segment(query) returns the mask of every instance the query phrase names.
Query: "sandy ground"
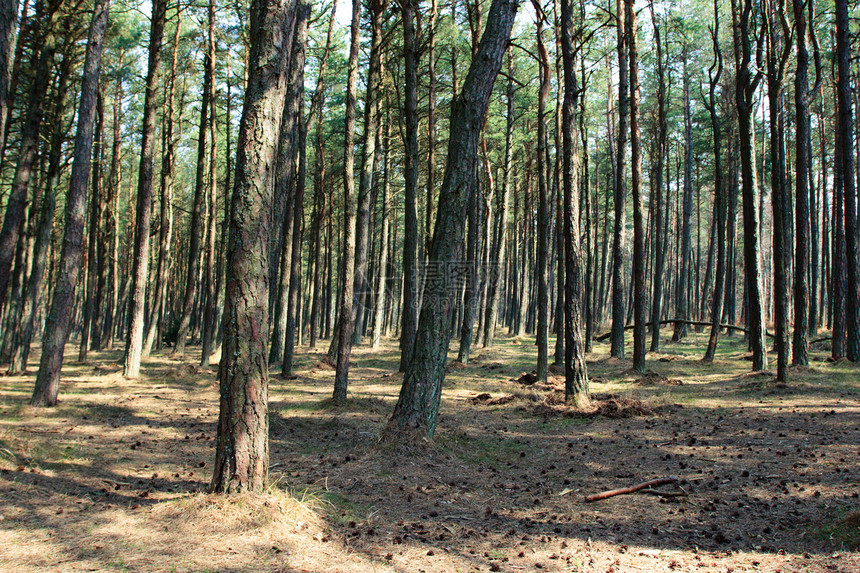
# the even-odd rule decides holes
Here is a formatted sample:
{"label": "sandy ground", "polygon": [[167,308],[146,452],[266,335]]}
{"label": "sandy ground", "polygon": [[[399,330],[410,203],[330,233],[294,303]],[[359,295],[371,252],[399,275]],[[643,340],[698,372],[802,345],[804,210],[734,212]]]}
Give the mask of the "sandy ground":
{"label": "sandy ground", "polygon": [[[450,364],[435,443],[406,446],[379,443],[376,436],[391,412],[401,381],[394,341],[375,354],[363,346],[355,349],[348,405],[338,408],[328,402],[335,372],[320,362],[321,353],[301,350],[295,380],[271,379],[270,411],[271,488],[265,495],[228,498],[205,494],[213,461],[217,397],[216,372],[197,369],[196,347],[183,359],[160,353],[146,360],[139,380],[123,379],[116,352],[93,353],[87,365],[70,363],[61,386],[61,405],[51,410],[27,407],[35,374],[0,377],[0,572],[133,571],[147,572],[356,571],[600,571],[860,571],[860,368],[850,363],[829,363],[817,352],[810,367],[792,370],[792,385],[779,388],[768,374],[750,375],[739,340],[726,339],[713,366],[699,363],[705,336],[693,335],[685,345],[664,345],[665,354],[649,355],[649,377],[632,376],[627,362],[608,359],[603,344],[588,358],[596,411],[573,411],[561,401],[562,378],[554,375],[547,384],[523,384],[516,380],[533,367],[534,341],[502,337],[492,349],[477,349],[469,365]],[[659,488],[669,495],[636,493],[587,504],[585,495],[673,475],[679,483]]]}

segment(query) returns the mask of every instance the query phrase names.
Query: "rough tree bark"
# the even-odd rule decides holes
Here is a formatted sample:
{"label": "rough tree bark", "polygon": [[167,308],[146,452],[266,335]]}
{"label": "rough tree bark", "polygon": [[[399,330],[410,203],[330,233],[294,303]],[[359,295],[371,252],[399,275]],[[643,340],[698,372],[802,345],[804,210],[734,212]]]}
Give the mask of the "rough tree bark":
{"label": "rough tree bark", "polygon": [[565,400],[579,406],[588,405],[590,393],[582,338],[581,301],[581,255],[579,249],[579,178],[577,160],[576,113],[580,112],[579,101],[581,94],[576,75],[575,60],[577,52],[576,37],[580,32],[575,26],[571,0],[562,0],[561,7],[562,54],[564,71],[564,95],[562,123],[563,160],[562,177],[564,200],[565,283],[564,304],[565,318]]}
{"label": "rough tree bark", "polygon": [[[337,403],[345,403],[347,396],[348,374],[353,324],[353,309],[356,220],[356,204],[354,174],[354,151],[355,113],[357,82],[361,0],[353,0],[352,17],[350,32],[351,36],[349,57],[345,115],[344,169],[343,178],[344,189],[343,210],[343,244],[341,250],[343,260],[340,281],[341,301],[338,320],[336,372],[333,395],[333,400]],[[404,10],[404,22],[408,19]]]}
{"label": "rough tree bark", "polygon": [[228,249],[223,353],[219,370],[220,404],[214,469],[209,491],[225,493],[260,492],[265,487],[268,470],[268,364],[266,350],[268,335],[268,264],[267,239],[271,222],[270,208],[277,150],[277,133],[283,111],[289,55],[291,50],[296,0],[253,0],[250,12],[250,36],[249,73],[237,146],[236,173],[231,201]]}
{"label": "rough tree bark", "polygon": [[495,79],[499,71],[519,4],[518,0],[493,0],[488,15],[484,32],[461,91],[452,107],[446,168],[440,193],[433,239],[429,255],[427,281],[412,358],[408,362],[398,401],[384,434],[388,439],[432,438],[435,431],[450,335],[449,328],[454,307],[457,281],[448,267],[461,259],[468,189],[475,170],[480,134]]}
{"label": "rough tree bark", "polygon": [[87,45],[80,98],[73,164],[66,204],[63,244],[57,276],[58,281],[55,287],[43,337],[40,366],[30,404],[40,406],[53,406],[57,404],[59,380],[80,267],[86,206],[87,190],[92,162],[93,132],[105,34],[107,26],[109,5],[107,0],[95,0]]}
{"label": "rough tree bark", "polygon": [[161,64],[161,50],[166,14],[167,0],[154,0],[150,33],[148,70],[145,91],[136,213],[137,217],[135,229],[131,278],[131,287],[124,367],[124,376],[135,379],[139,374],[143,343],[144,316],[149,263],[151,214],[153,177],[153,159],[155,143],[155,127],[157,106],[156,95]]}
{"label": "rough tree bark", "polygon": [[[645,372],[645,328],[646,318],[645,295],[645,269],[646,259],[645,248],[644,203],[641,180],[642,160],[640,126],[638,60],[638,33],[634,0],[626,0],[627,12],[627,30],[630,55],[629,61],[630,95],[631,187],[633,203],[634,236],[633,243],[633,294],[634,320],[633,369],[641,372]],[[658,195],[662,192],[658,189]]]}
{"label": "rough tree bark", "polygon": [[617,48],[619,65],[618,76],[618,132],[615,148],[616,163],[614,187],[614,221],[612,255],[612,291],[611,356],[624,359],[624,341],[625,303],[624,298],[624,238],[626,214],[626,154],[629,111],[628,57],[629,51],[628,46],[629,38],[626,29],[625,0],[616,0]]}

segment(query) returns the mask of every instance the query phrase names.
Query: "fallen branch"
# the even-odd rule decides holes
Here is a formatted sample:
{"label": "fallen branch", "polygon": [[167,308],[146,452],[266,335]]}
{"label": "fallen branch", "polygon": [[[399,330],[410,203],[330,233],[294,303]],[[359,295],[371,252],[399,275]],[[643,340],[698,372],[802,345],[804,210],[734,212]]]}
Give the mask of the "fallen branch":
{"label": "fallen branch", "polygon": [[678,478],[673,476],[669,476],[648,481],[626,488],[606,491],[590,495],[585,498],[585,502],[590,502],[597,501],[620,495],[632,493],[648,488],[658,487],[659,486],[677,482]]}

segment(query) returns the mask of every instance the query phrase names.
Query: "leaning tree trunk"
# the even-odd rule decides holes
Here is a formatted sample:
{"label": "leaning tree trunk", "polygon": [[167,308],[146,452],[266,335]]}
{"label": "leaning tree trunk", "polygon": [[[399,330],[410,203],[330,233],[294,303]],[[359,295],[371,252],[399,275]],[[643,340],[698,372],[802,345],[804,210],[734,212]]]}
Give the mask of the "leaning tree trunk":
{"label": "leaning tree trunk", "polygon": [[58,19],[59,1],[51,1],[46,7],[43,1],[36,4],[35,25],[36,32],[35,45],[30,61],[33,77],[21,129],[21,144],[16,167],[5,208],[6,209],[0,234],[0,309],[4,304],[26,204],[28,190],[38,149],[43,112],[44,101],[50,79],[50,66],[55,50],[57,38],[53,28]]}
{"label": "leaning tree trunk", "polygon": [[266,347],[268,336],[268,244],[260,237],[268,237],[271,220],[270,208],[277,150],[278,130],[283,109],[292,39],[296,0],[254,0],[251,7],[249,74],[237,148],[235,181],[231,201],[229,239],[227,253],[226,299],[223,352],[219,370],[220,406],[213,477],[209,487],[210,491],[228,493],[261,492],[265,486],[268,472],[268,365]]}
{"label": "leaning tree trunk", "polygon": [[150,33],[148,69],[145,92],[136,214],[137,216],[134,241],[131,277],[131,286],[124,368],[124,375],[129,378],[135,378],[139,375],[143,344],[144,317],[150,252],[150,236],[153,177],[153,159],[155,143],[155,126],[157,106],[156,93],[161,63],[161,50],[166,14],[167,0],[154,0],[153,5],[153,14]]}
{"label": "leaning tree trunk", "polygon": [[94,123],[105,34],[107,26],[109,5],[107,0],[95,0],[88,40],[81,88],[73,164],[66,204],[63,245],[57,274],[58,278],[54,291],[43,337],[40,366],[30,404],[42,406],[53,406],[57,404],[60,375],[79,273],[86,211],[87,186],[91,168]]}
{"label": "leaning tree trunk", "polygon": [[495,79],[499,71],[519,4],[518,0],[493,0],[487,19],[485,30],[460,94],[452,105],[447,163],[439,200],[433,239],[429,255],[427,281],[413,353],[407,365],[399,398],[385,432],[388,438],[433,437],[437,420],[450,336],[449,328],[455,303],[457,280],[445,271],[447,266],[461,259],[466,210],[470,180],[474,175],[481,129]]}

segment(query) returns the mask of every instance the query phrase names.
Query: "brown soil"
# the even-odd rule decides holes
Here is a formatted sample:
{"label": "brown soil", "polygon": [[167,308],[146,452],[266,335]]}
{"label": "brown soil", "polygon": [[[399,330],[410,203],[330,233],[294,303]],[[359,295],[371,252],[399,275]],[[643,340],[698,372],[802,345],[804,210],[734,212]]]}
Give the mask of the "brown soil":
{"label": "brown soil", "polygon": [[[588,355],[593,392],[591,410],[576,410],[564,404],[562,377],[526,387],[509,379],[532,369],[533,346],[502,337],[483,358],[449,372],[435,442],[406,446],[376,441],[399,393],[398,355],[394,341],[378,353],[355,349],[348,405],[336,408],[329,400],[334,373],[319,365],[321,354],[301,352],[295,381],[272,377],[270,390],[271,486],[266,495],[227,497],[204,494],[213,458],[218,395],[214,372],[196,369],[196,357],[152,356],[137,381],[123,380],[116,353],[96,353],[86,366],[69,361],[57,409],[26,407],[35,374],[0,377],[0,571],[268,572],[273,571],[590,571],[845,571],[860,571],[860,370],[854,364],[817,362],[814,368],[792,370],[791,384],[777,388],[769,376],[747,376],[742,345],[727,338],[714,365],[699,362],[704,338],[663,348],[677,359],[648,364],[660,379],[684,381],[682,385],[636,383],[624,376],[629,363]],[[680,497],[628,494],[588,504],[584,496],[665,476],[677,476]]]}

